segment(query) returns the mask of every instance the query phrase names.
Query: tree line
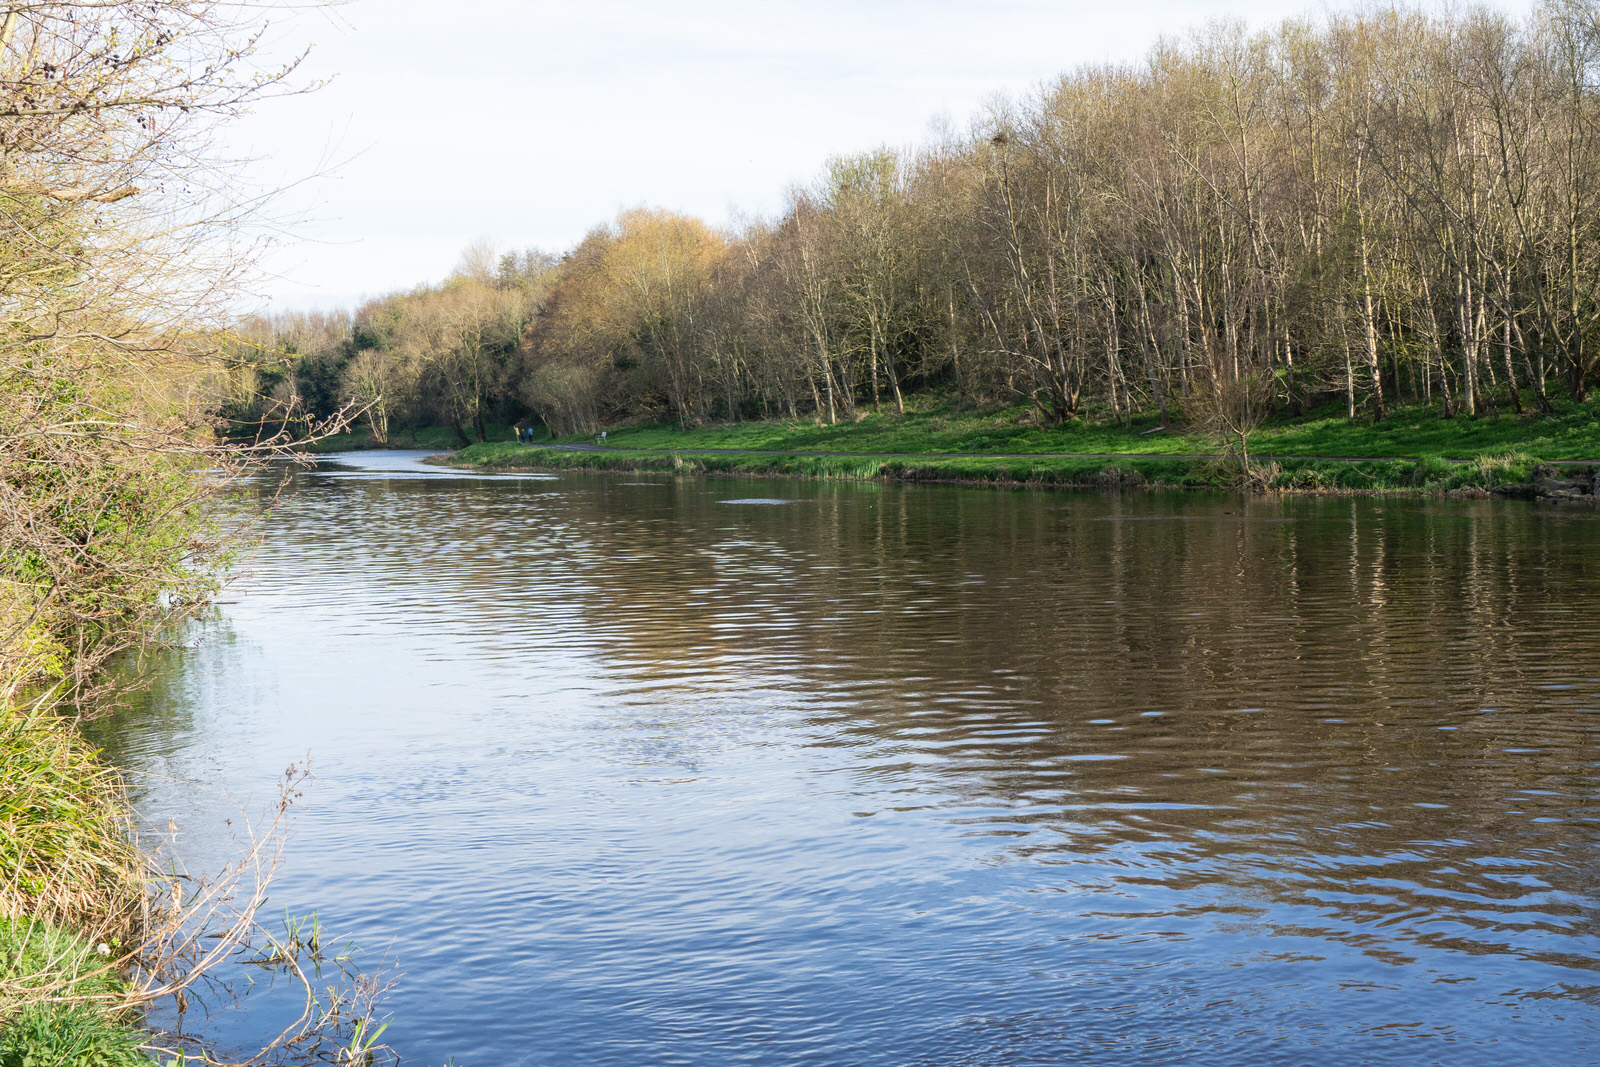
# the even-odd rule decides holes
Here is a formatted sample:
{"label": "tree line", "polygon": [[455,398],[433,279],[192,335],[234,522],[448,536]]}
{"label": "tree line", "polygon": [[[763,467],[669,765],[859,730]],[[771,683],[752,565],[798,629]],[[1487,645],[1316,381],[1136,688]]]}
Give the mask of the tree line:
{"label": "tree line", "polygon": [[558,258],[531,253],[497,262],[477,248],[448,283],[374,301],[348,316],[258,323],[259,346],[277,357],[276,406],[260,394],[239,409],[251,417],[363,404],[380,440],[390,420],[434,421],[481,438],[485,420],[539,419],[560,433],[646,415],[686,424],[775,416],[836,422],[904,404],[907,391],[936,384],[973,403],[1022,402],[1046,425],[1083,417],[1212,419],[1224,429],[1338,400],[1348,416],[1383,419],[1396,403],[1436,403],[1447,416],[1498,407],[1549,410],[1554,400],[1586,398],[1600,359],[1600,13],[1594,0],[1556,0],[1519,19],[1491,9],[1382,8],[1283,23],[1255,33],[1230,20],[1158,42],[1139,63],[1079,67],[1031,95],[992,105],[964,131],[942,129],[918,146],[833,158],[813,183],[790,191],[781,214],[722,230],[669,210],[627,209]]}

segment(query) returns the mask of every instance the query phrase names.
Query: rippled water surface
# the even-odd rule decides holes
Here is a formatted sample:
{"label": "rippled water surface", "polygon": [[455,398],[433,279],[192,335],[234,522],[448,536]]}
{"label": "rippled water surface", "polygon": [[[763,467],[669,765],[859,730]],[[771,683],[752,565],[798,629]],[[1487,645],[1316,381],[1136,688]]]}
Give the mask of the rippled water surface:
{"label": "rippled water surface", "polygon": [[[1524,505],[1049,493],[598,475],[462,477],[420,466],[414,453],[338,456],[292,478],[231,601],[140,707],[105,727],[112,756],[137,772],[144,815],[179,822],[178,849],[200,860],[225,851],[221,791],[259,809],[285,765],[311,754],[316,769],[270,909],[311,910],[399,972],[389,1039],[415,1064],[863,1064],[1576,1064],[1600,1061],[1600,809],[1600,516]],[[273,1013],[216,1006],[209,1025],[243,1043]]]}

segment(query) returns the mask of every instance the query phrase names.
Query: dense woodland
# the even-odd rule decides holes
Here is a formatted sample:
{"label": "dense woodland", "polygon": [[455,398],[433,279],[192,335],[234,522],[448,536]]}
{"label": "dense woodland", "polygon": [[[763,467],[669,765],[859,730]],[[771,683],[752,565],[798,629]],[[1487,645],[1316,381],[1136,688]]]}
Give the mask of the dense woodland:
{"label": "dense woodland", "polygon": [[1600,4],[1562,0],[1519,20],[1494,10],[1371,9],[1252,32],[1231,21],[1158,42],[1137,65],[1081,67],[1030,97],[994,105],[963,134],[948,129],[916,147],[835,158],[812,185],[791,190],[782,216],[723,231],[667,210],[626,210],[559,258],[472,250],[449,282],[371,302],[350,315],[281,317],[251,325],[256,364],[235,386],[232,416],[242,425],[275,427],[355,402],[382,441],[392,425],[442,424],[481,439],[486,421],[541,420],[556,432],[578,432],[635,417],[673,418],[687,425],[764,416],[849,421],[864,411],[902,408],[907,391],[936,384],[973,403],[1025,402],[1044,425],[1083,417],[1211,419],[1233,427],[1338,399],[1349,416],[1382,419],[1394,404],[1432,402],[1452,416],[1497,407],[1545,411],[1556,398],[1582,399],[1596,383],[1600,335]]}

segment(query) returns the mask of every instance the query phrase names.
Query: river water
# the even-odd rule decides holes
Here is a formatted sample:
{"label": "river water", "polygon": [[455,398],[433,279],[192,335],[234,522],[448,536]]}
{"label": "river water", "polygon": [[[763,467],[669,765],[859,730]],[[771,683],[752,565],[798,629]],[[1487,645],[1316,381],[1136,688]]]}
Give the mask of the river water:
{"label": "river water", "polygon": [[[397,975],[386,1039],[411,1063],[475,1065],[1572,1064],[1600,1062],[1600,514],[1519,504],[1007,491],[631,475],[463,477],[420,465],[418,453],[334,455],[290,479],[219,619],[170,662],[143,704],[99,729],[111,756],[131,771],[144,817],[178,825],[177,851],[199,866],[227,853],[229,803],[260,811],[284,767],[311,755],[314,768],[268,911],[311,911]],[[215,1002],[200,1027],[242,1044],[276,1020],[270,991],[258,1008]]]}

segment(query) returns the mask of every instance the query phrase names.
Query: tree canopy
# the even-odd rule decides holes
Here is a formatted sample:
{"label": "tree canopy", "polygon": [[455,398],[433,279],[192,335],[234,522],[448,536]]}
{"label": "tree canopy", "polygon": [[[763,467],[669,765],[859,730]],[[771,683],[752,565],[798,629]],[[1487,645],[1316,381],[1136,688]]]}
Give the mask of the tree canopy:
{"label": "tree canopy", "polygon": [[[1025,401],[1049,425],[1094,414],[1123,423],[1146,411],[1242,428],[1261,415],[1339,400],[1349,416],[1383,418],[1394,403],[1438,403],[1448,415],[1498,406],[1550,410],[1553,395],[1584,399],[1600,364],[1600,104],[1600,9],[1590,0],[1556,0],[1519,19],[1491,9],[1370,8],[1252,30],[1227,20],[1158,42],[1138,63],[1079,67],[1028,97],[994,103],[963,132],[946,131],[918,146],[835,157],[812,184],[792,190],[781,214],[723,231],[666,210],[625,210],[561,257],[515,256],[491,270],[492,255],[438,287],[387,298],[359,311],[338,343],[349,368],[338,399],[384,396],[386,416],[456,425],[463,441],[488,411],[503,422],[536,418],[565,433],[641,416],[690,424],[775,415],[847,422],[865,407],[903,406],[905,391],[935,383],[974,401]],[[408,368],[380,388],[374,366]]]}

